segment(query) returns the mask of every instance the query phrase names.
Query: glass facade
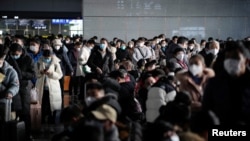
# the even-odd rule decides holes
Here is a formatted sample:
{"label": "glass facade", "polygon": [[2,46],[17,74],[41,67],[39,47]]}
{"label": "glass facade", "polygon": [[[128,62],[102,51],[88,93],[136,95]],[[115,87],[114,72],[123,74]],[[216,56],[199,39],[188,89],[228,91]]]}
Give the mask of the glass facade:
{"label": "glass facade", "polygon": [[76,34],[81,35],[83,34],[83,30],[82,19],[3,19],[3,17],[0,21],[0,35],[6,34],[6,33],[14,35],[16,34],[27,35],[32,35],[32,36],[36,35],[40,35],[44,36],[52,34],[56,34],[71,35],[71,36]]}

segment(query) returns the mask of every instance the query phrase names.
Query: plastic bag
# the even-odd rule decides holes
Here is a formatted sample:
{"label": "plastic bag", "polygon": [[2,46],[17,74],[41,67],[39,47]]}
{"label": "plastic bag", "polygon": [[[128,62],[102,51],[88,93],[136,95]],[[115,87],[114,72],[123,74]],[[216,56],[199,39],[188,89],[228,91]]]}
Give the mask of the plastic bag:
{"label": "plastic bag", "polygon": [[32,87],[34,88],[31,88],[30,93],[31,100],[31,104],[37,104],[38,102],[38,95],[36,87]]}

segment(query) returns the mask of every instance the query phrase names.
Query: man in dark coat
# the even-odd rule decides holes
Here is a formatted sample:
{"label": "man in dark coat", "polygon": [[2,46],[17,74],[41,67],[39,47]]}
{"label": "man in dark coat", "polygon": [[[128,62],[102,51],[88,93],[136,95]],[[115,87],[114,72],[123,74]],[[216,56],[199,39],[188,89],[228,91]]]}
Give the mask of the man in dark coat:
{"label": "man in dark coat", "polygon": [[9,54],[6,59],[6,60],[16,71],[18,75],[20,84],[20,88],[19,92],[21,99],[21,103],[22,111],[16,115],[20,116],[21,120],[25,121],[26,131],[26,136],[28,140],[30,136],[31,125],[30,108],[30,94],[28,89],[27,88],[27,87],[29,83],[28,81],[31,81],[35,76],[34,66],[34,62],[32,58],[28,55],[25,52],[23,48],[19,44],[15,43],[10,46],[10,50]]}
{"label": "man in dark coat", "polygon": [[221,72],[217,72],[215,77],[210,80],[205,90],[203,101],[203,110],[212,110],[218,117],[222,125],[240,125],[245,124],[249,125],[250,123],[250,84],[250,80],[249,64],[247,63],[247,59],[250,58],[249,52],[241,45],[235,42],[227,45],[226,49],[220,57],[225,58],[220,62],[216,61],[215,64],[222,64],[221,69],[222,68]]}
{"label": "man in dark coat", "polygon": [[109,52],[107,48],[108,44],[108,43],[107,39],[102,39],[101,42],[101,44],[94,50],[92,52],[87,63],[87,64],[91,69],[92,72],[96,74],[101,78],[105,77],[103,76],[107,76],[107,74],[113,70],[114,62],[111,52]]}

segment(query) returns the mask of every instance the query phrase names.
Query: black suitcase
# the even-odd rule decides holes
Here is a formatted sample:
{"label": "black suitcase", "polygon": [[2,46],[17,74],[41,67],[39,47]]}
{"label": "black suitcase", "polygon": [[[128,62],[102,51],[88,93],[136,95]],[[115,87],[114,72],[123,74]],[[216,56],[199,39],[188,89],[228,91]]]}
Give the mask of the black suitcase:
{"label": "black suitcase", "polygon": [[0,99],[0,140],[7,141],[25,141],[25,125],[24,121],[11,120],[11,106],[12,100],[8,99]]}
{"label": "black suitcase", "polygon": [[7,122],[11,120],[11,106],[12,100],[3,98],[4,99],[0,99],[0,121],[3,122]]}
{"label": "black suitcase", "polygon": [[5,123],[5,141],[23,141],[27,140],[25,138],[25,125],[24,121],[20,121],[12,120],[14,121],[9,121]]}

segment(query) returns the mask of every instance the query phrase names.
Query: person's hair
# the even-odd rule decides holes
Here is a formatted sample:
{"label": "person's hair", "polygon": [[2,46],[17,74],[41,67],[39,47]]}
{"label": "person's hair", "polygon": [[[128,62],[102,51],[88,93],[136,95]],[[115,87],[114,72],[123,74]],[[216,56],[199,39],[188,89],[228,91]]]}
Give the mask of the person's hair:
{"label": "person's hair", "polygon": [[68,122],[72,120],[72,118],[77,117],[81,117],[82,113],[81,110],[78,105],[71,105],[63,109],[61,113],[60,118],[62,122]]}
{"label": "person's hair", "polygon": [[14,44],[11,44],[10,48],[10,52],[22,51],[22,46],[17,43],[12,43]]}
{"label": "person's hair", "polygon": [[194,44],[194,40],[189,40],[188,42],[189,46],[190,44]]}
{"label": "person's hair", "polygon": [[233,41],[233,38],[232,37],[228,37],[227,40],[228,41]]}
{"label": "person's hair", "polygon": [[49,39],[45,39],[42,41],[42,45],[47,45],[45,44],[50,45],[51,45],[51,43]]}
{"label": "person's hair", "polygon": [[202,39],[200,43],[201,44],[202,44],[207,41],[204,39]]}
{"label": "person's hair", "polygon": [[7,47],[0,47],[0,58],[1,60],[5,58],[5,57],[8,53],[9,52],[9,48]]}
{"label": "person's hair", "polygon": [[104,41],[108,44],[109,43],[107,39],[106,38],[102,38],[100,41],[100,42]]}
{"label": "person's hair", "polygon": [[125,78],[125,77],[127,73],[124,69],[118,69],[120,70],[112,71],[109,75],[110,77],[115,79],[120,78]]}
{"label": "person's hair", "polygon": [[141,81],[144,83],[148,78],[153,77],[152,73],[150,72],[149,72],[145,73],[145,74],[141,76]]}
{"label": "person's hair", "polygon": [[204,66],[205,64],[205,60],[203,56],[199,54],[194,54],[196,55],[191,56],[189,60],[198,59],[201,61]]}
{"label": "person's hair", "polygon": [[130,44],[134,45],[134,41],[130,41],[129,40],[128,45]]}
{"label": "person's hair", "polygon": [[75,41],[74,46],[79,46],[83,44],[80,42],[76,42]]}
{"label": "person's hair", "polygon": [[181,51],[184,52],[184,49],[180,47],[176,47],[178,48],[174,49],[173,54],[176,54]]}
{"label": "person's hair", "polygon": [[95,83],[91,83],[87,84],[86,88],[88,89],[86,90],[95,89],[100,90],[104,90],[104,89],[103,85],[99,82],[93,82]]}
{"label": "person's hair", "polygon": [[209,37],[208,40],[208,42],[210,42],[214,40],[213,37]]}
{"label": "person's hair", "polygon": [[225,47],[224,53],[225,51],[225,53],[230,52],[235,52],[237,51],[243,54],[246,58],[250,58],[250,53],[245,46],[243,42],[239,41],[229,41],[231,42],[226,42]]}
{"label": "person's hair", "polygon": [[41,40],[38,38],[31,38],[29,42],[29,43],[33,42],[39,44],[40,45],[41,44]]}
{"label": "person's hair", "polygon": [[165,76],[166,75],[164,71],[165,70],[160,69],[156,69],[151,72],[153,77],[155,78],[158,77]]}
{"label": "person's hair", "polygon": [[58,38],[63,38],[63,35],[62,34],[58,34]]}
{"label": "person's hair", "polygon": [[160,38],[166,37],[165,36],[165,34],[161,34],[157,37]]}
{"label": "person's hair", "polygon": [[43,56],[46,57],[50,57],[53,53],[51,50],[45,49],[47,50],[43,50]]}
{"label": "person's hair", "polygon": [[179,37],[177,41],[177,44],[183,44],[189,40],[185,37]]}
{"label": "person's hair", "polygon": [[173,36],[172,39],[173,40],[179,37],[177,36]]}
{"label": "person's hair", "polygon": [[24,45],[25,43],[25,37],[22,35],[17,35],[13,36],[17,39],[20,39],[23,43]]}
{"label": "person's hair", "polygon": [[95,41],[91,39],[87,41],[87,44],[95,44]]}
{"label": "person's hair", "polygon": [[97,40],[99,38],[96,36],[91,37],[95,40]]}
{"label": "person's hair", "polygon": [[146,62],[146,60],[144,59],[140,59],[137,63],[138,68],[142,68],[140,67],[145,66]]}
{"label": "person's hair", "polygon": [[168,61],[166,64],[167,69],[171,72],[175,72],[175,64],[172,62]]}
{"label": "person's hair", "polygon": [[129,66],[129,68],[130,66],[132,70],[134,65],[131,60],[127,60],[123,63]]}
{"label": "person's hair", "polygon": [[211,46],[217,46],[220,50],[220,43],[217,41],[212,41],[210,42],[209,43],[209,48],[213,47]]}
{"label": "person's hair", "polygon": [[165,40],[163,40],[159,43],[162,44],[164,42],[169,43]]}
{"label": "person's hair", "polygon": [[155,60],[151,60],[153,61],[150,61],[145,64],[145,68],[152,67],[152,66],[157,64],[157,61]]}

